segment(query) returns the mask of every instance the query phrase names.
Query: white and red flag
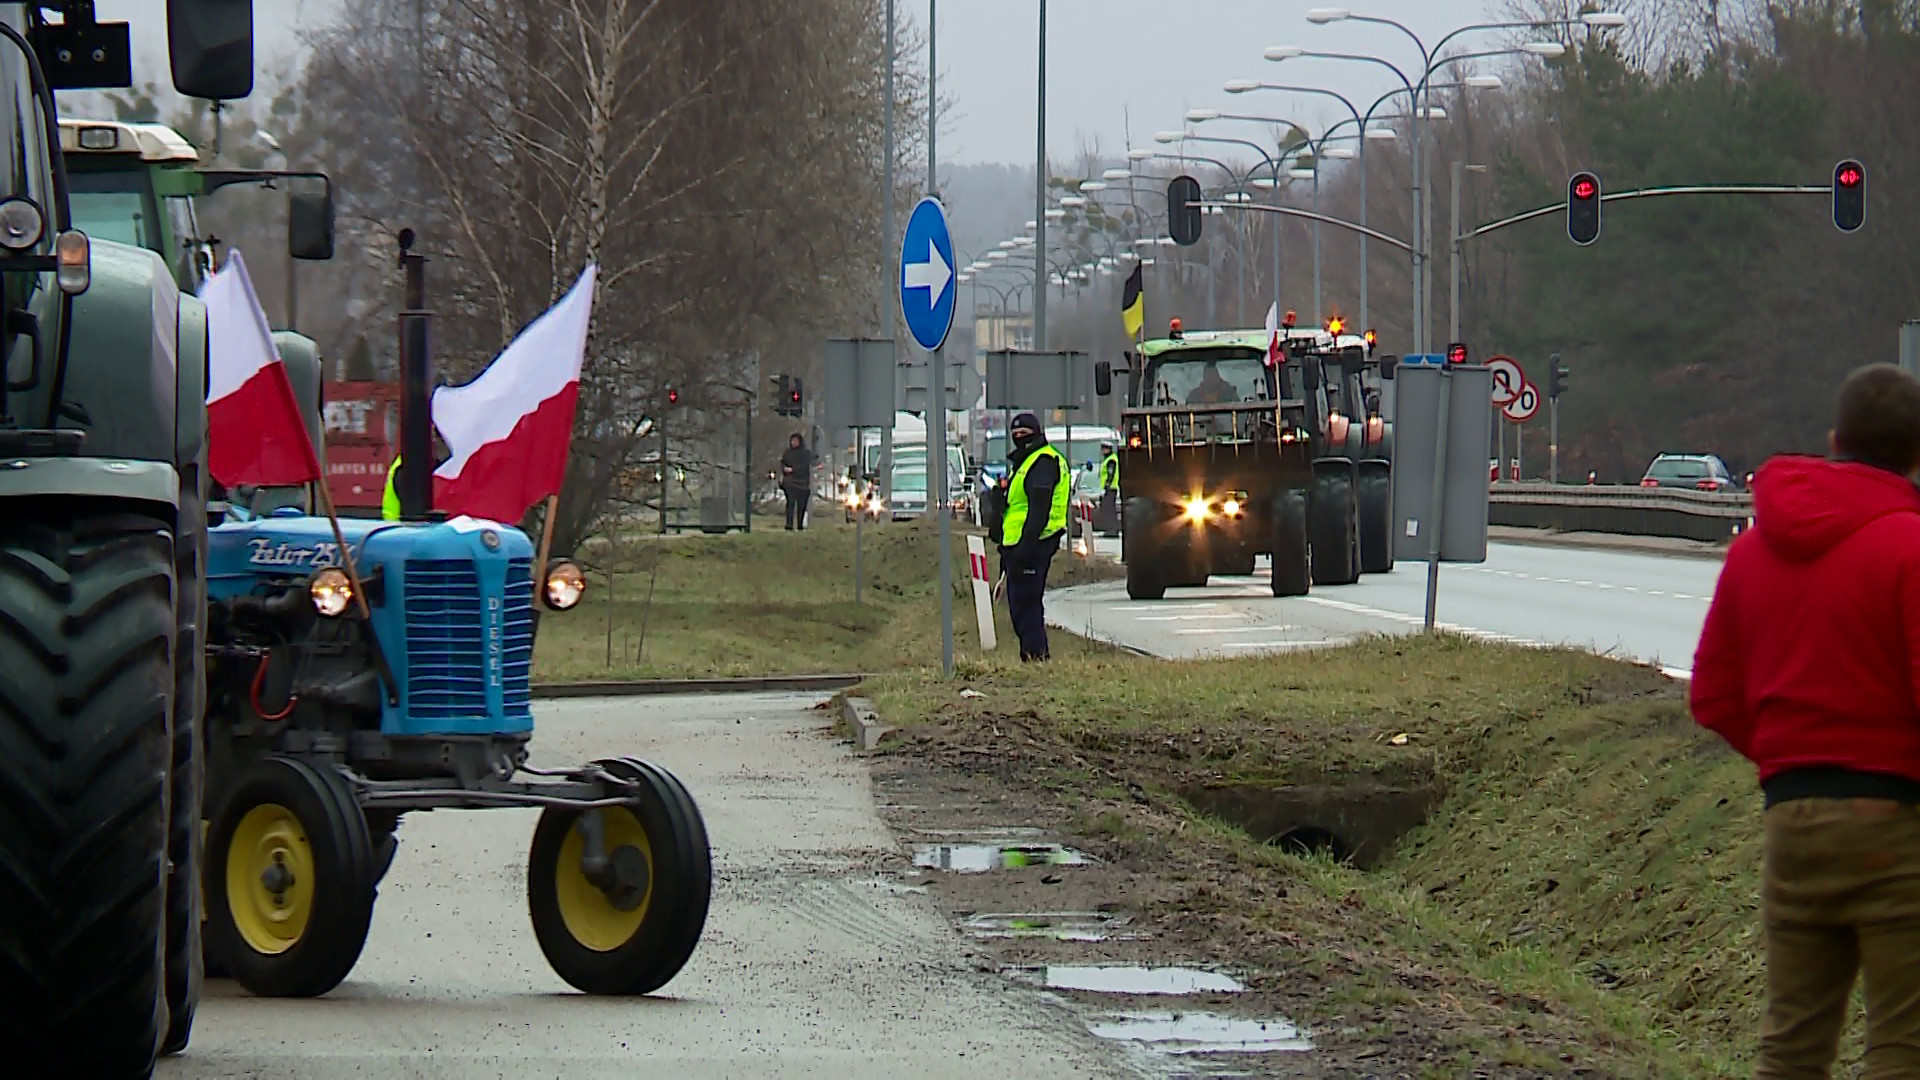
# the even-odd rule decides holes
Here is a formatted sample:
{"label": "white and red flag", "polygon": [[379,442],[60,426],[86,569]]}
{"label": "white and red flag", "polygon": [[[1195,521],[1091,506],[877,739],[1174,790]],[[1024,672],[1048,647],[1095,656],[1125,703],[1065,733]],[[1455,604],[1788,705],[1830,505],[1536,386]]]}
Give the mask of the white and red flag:
{"label": "white and red flag", "polygon": [[214,480],[225,486],[297,486],[320,478],[321,471],[311,437],[239,250],[231,250],[221,269],[206,280],[199,293],[206,307],[208,342],[207,418],[208,468]]}
{"label": "white and red flag", "polygon": [[569,451],[598,269],[589,264],[568,294],[524,329],[478,377],[463,386],[438,388],[432,396],[431,415],[451,454],[434,472],[434,507],[452,516],[462,515],[503,522],[518,522],[537,501],[560,492]]}
{"label": "white and red flag", "polygon": [[1281,336],[1280,315],[1276,300],[1270,307],[1265,323],[1267,346],[1266,364],[1270,367],[1277,366],[1284,358],[1284,342]]}

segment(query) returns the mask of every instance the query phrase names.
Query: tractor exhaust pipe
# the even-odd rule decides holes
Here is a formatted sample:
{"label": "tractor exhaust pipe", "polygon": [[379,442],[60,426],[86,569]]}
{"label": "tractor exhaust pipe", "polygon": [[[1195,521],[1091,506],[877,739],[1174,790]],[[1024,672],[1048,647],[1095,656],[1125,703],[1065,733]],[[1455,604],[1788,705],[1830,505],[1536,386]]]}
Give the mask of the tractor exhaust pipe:
{"label": "tractor exhaust pipe", "polygon": [[425,257],[412,251],[415,235],[411,228],[403,228],[398,235],[401,267],[405,276],[404,306],[398,318],[401,380],[400,445],[402,463],[395,480],[403,521],[425,521],[432,511],[432,473],[435,464],[430,409],[433,369],[430,347],[431,312],[426,310],[424,269]]}

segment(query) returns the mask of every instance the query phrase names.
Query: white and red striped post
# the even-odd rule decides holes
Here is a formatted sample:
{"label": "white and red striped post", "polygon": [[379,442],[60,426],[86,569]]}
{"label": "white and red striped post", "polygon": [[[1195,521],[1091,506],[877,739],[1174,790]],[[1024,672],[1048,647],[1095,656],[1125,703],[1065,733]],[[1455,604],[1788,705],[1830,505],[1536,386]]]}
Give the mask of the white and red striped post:
{"label": "white and red striped post", "polygon": [[967,538],[973,592],[981,646],[983,651],[992,651],[996,646],[996,639],[990,570],[985,551],[984,537],[970,534]]}

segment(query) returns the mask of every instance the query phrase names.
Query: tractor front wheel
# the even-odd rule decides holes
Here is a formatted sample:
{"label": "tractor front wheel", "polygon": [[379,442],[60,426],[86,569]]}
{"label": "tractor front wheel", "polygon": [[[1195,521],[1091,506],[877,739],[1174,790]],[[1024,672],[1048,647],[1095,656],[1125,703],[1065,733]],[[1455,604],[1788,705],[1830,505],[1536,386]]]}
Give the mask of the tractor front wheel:
{"label": "tractor front wheel", "polygon": [[703,931],[711,899],[712,875],[710,847],[700,810],[682,783],[665,769],[633,758],[598,761],[598,767],[639,787],[629,803],[585,811],[558,807],[543,811],[534,834],[529,859],[529,911],[538,943],[557,975],[578,990],[595,995],[626,996],[650,994],[673,980],[689,959]]}
{"label": "tractor front wheel", "polygon": [[1275,493],[1271,510],[1271,594],[1276,597],[1307,595],[1311,584],[1308,532],[1308,493],[1301,489],[1289,489]]}
{"label": "tractor front wheel", "polygon": [[216,817],[209,836],[207,866],[209,926],[233,978],[252,994],[265,997],[314,997],[330,992],[350,973],[363,949],[370,925],[374,898],[374,862],[366,820],[339,774],[288,758],[266,758],[242,771]]}

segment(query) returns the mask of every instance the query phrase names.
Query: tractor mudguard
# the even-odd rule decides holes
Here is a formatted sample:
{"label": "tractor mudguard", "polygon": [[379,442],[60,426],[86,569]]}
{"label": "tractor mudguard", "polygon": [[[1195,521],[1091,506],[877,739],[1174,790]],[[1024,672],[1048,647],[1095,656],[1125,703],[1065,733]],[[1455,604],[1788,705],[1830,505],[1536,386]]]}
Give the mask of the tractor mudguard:
{"label": "tractor mudguard", "polygon": [[163,462],[114,460],[82,457],[16,459],[0,469],[0,499],[39,496],[122,499],[156,506],[156,515],[171,520],[179,507],[179,477],[172,465]]}
{"label": "tractor mudguard", "polygon": [[175,462],[199,461],[206,442],[206,413],[205,406],[208,371],[208,337],[205,305],[199,298],[183,295],[180,300],[177,330],[177,355],[178,359],[175,428]]}
{"label": "tractor mudguard", "polygon": [[[101,240],[92,244],[92,280],[87,292],[72,299],[71,329],[61,394],[72,418],[87,434],[79,453],[88,457],[153,462],[173,461],[179,437],[178,408],[182,296],[164,261],[154,252]],[[52,381],[51,372],[30,395],[31,408],[12,407],[18,412],[33,417],[43,416]]]}

